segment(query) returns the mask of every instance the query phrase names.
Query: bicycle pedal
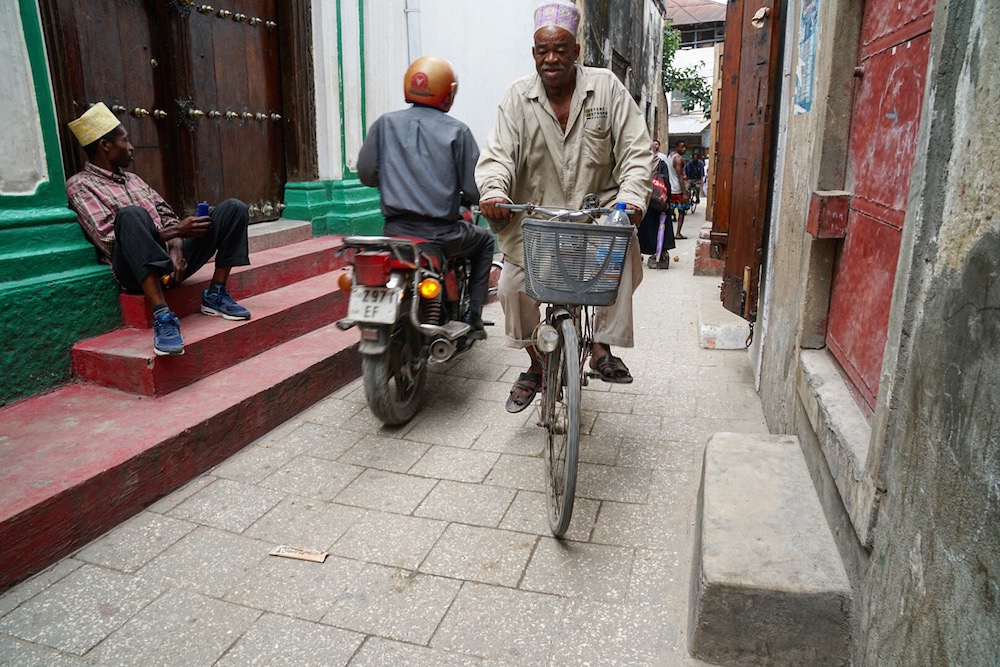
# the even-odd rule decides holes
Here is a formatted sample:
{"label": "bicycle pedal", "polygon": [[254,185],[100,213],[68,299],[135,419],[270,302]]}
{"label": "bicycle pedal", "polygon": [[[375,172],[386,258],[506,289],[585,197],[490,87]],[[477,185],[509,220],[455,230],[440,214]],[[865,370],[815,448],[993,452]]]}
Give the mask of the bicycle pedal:
{"label": "bicycle pedal", "polygon": [[494,326],[495,322],[491,320],[482,320],[483,326]]}

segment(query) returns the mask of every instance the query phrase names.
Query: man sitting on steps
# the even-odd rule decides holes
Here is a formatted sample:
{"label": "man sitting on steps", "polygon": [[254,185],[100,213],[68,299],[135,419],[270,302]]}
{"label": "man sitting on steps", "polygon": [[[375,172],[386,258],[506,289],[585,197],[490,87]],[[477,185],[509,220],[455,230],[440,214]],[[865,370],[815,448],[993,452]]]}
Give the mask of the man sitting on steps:
{"label": "man sitting on steps", "polygon": [[218,205],[207,216],[192,216],[181,219],[154,189],[133,173],[124,171],[132,162],[134,150],[126,130],[104,103],[97,103],[69,126],[86,153],[88,160],[83,170],[67,181],[68,199],[88,240],[96,247],[100,261],[111,266],[114,277],[125,292],[145,295],[153,311],[154,353],[175,356],[184,353],[179,320],[166,304],[163,289],[164,281],[178,284],[201,268],[215,253],[215,271],[208,289],[202,295],[201,312],[231,320],[248,320],[251,312],[235,302],[225,287],[232,267],[249,265],[247,230],[249,219],[247,206],[239,200],[229,199]]}

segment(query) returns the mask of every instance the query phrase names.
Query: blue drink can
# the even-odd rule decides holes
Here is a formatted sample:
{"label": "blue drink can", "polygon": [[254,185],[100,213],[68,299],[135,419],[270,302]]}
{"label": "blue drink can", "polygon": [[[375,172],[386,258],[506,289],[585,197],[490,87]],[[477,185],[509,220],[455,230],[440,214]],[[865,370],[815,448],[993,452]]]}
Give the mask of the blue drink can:
{"label": "blue drink can", "polygon": [[209,216],[209,204],[202,202],[197,205],[197,216]]}

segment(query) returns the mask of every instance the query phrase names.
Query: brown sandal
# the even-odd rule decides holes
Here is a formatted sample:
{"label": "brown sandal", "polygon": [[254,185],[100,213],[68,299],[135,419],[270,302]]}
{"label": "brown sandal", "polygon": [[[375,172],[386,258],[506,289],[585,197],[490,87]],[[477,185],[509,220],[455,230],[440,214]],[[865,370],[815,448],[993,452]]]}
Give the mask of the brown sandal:
{"label": "brown sandal", "polygon": [[591,365],[592,369],[598,372],[602,381],[612,383],[628,384],[634,382],[629,370],[620,358],[614,356],[609,353],[599,358],[595,359]]}
{"label": "brown sandal", "polygon": [[542,382],[542,376],[537,373],[525,372],[520,374],[513,386],[506,402],[506,410],[510,413],[519,413],[529,406],[533,401]]}

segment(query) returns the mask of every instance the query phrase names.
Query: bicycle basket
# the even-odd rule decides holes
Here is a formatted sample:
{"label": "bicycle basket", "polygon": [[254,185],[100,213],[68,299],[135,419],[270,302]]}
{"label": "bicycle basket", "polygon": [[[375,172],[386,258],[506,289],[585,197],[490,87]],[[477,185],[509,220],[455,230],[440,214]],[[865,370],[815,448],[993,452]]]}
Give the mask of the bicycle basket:
{"label": "bicycle basket", "polygon": [[606,306],[615,302],[627,251],[633,232],[632,227],[613,227],[599,225],[526,219],[522,223],[524,247],[525,287],[527,294],[538,301],[564,305]]}

